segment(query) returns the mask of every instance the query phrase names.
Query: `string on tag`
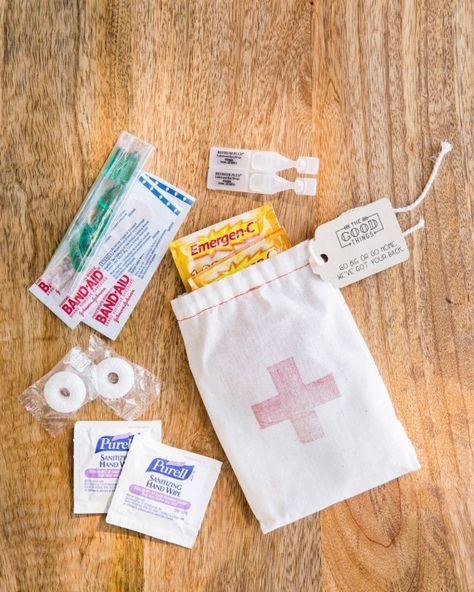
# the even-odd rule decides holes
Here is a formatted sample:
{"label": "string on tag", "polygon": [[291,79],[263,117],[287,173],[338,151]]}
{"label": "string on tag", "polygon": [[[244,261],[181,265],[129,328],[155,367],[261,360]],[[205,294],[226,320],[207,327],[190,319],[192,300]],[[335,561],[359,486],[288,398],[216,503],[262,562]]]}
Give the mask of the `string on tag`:
{"label": "string on tag", "polygon": [[312,271],[322,279],[329,282],[336,288],[341,288],[387,269],[408,259],[411,254],[404,238],[425,226],[425,221],[422,217],[416,224],[402,231],[396,215],[412,211],[424,201],[435,180],[444,156],[452,150],[451,144],[445,141],[441,143],[441,149],[435,160],[432,172],[421,194],[409,205],[395,209],[388,197],[346,211],[336,218],[317,227],[313,239],[309,241],[309,261]]}
{"label": "string on tag", "polygon": [[[413,203],[406,206],[394,209],[395,214],[406,213],[416,209],[424,200],[427,196],[437,176],[441,164],[446,154],[448,154],[452,149],[452,145],[446,141],[441,142],[441,149],[437,157],[430,176],[423,190]],[[424,227],[426,223],[422,217],[417,224],[409,228],[402,233],[404,237]]]}
{"label": "string on tag", "polygon": [[418,223],[402,232],[402,236],[405,237],[420,229],[425,227],[425,222],[424,218],[421,218],[418,222]]}

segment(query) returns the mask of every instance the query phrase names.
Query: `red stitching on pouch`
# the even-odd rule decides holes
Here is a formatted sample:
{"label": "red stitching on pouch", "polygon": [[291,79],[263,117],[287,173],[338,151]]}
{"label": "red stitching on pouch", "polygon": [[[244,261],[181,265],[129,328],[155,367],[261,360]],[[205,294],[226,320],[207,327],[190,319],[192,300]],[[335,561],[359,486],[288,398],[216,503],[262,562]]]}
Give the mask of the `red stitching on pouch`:
{"label": "red stitching on pouch", "polygon": [[210,306],[199,311],[189,316],[177,319],[179,323],[193,318],[198,315],[209,310],[216,308],[237,298],[259,289],[264,286],[289,275],[306,267],[309,266],[309,263],[305,263],[305,264],[292,270],[256,286],[249,289],[217,304]]}

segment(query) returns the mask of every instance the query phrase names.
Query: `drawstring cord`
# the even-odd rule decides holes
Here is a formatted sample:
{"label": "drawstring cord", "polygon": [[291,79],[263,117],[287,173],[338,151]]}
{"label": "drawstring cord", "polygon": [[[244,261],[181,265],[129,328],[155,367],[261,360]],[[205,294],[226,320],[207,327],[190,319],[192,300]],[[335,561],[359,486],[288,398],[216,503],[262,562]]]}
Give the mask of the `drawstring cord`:
{"label": "drawstring cord", "polygon": [[[441,149],[437,157],[430,176],[422,192],[414,202],[406,206],[394,209],[395,214],[406,213],[416,209],[424,200],[427,196],[437,176],[439,169],[444,158],[452,149],[452,145],[446,141],[441,142]],[[422,228],[425,226],[425,222],[422,217],[417,223],[403,232],[403,238]]]}

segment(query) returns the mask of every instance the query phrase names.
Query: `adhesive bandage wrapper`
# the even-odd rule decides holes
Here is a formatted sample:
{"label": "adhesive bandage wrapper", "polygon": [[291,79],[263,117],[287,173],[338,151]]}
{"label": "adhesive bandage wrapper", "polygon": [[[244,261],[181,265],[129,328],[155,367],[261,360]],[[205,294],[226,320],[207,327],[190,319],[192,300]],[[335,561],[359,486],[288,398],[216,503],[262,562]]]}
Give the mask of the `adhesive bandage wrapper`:
{"label": "adhesive bandage wrapper", "polygon": [[113,496],[106,519],[107,523],[122,527],[182,546],[191,548],[194,544],[221,467],[221,463],[213,459],[165,445],[152,438],[150,433],[133,439],[128,455]]}
{"label": "adhesive bandage wrapper", "polygon": [[219,169],[263,172],[270,173],[275,173],[290,168],[296,168],[297,172],[301,174],[309,174],[316,175],[319,170],[319,158],[301,156],[296,160],[292,160],[281,155],[275,152],[267,151],[248,150],[235,148],[228,148],[214,147],[210,149],[209,168]]}
{"label": "adhesive bandage wrapper", "polygon": [[39,380],[27,388],[19,397],[21,403],[30,414],[53,436],[71,420],[74,413],[89,401],[97,397],[94,382],[95,369],[90,357],[77,346],[69,351],[63,359],[51,370]]}
{"label": "adhesive bandage wrapper", "polygon": [[75,423],[74,430],[74,513],[81,514],[106,513],[127,455],[130,444],[133,438],[137,438],[144,434],[151,434],[157,441],[161,440],[161,421],[80,421]]}
{"label": "adhesive bandage wrapper", "polygon": [[73,294],[55,288],[40,277],[29,290],[72,329],[81,321],[111,339],[115,339],[125,324],[162,259],[194,201],[193,197],[157,177],[145,173],[138,178],[118,213],[115,223],[95,254],[90,276]]}
{"label": "adhesive bandage wrapper", "polygon": [[[128,270],[129,281],[124,291],[115,291],[113,282],[110,289],[83,320],[83,322],[111,339],[116,338],[136,306],[145,289],[162,260],[177,232],[184,221],[195,201],[194,197],[153,175],[146,173],[137,181],[146,191],[146,200],[152,204],[150,209],[153,219],[160,221],[158,227],[150,237],[150,241]],[[139,194],[141,202],[145,199],[145,195]]]}
{"label": "adhesive bandage wrapper", "polygon": [[207,269],[219,261],[257,240],[279,229],[280,225],[270,202],[260,207],[220,222],[182,238],[175,240],[169,247],[182,280],[187,290],[190,291],[191,287],[189,283],[190,278]]}
{"label": "adhesive bandage wrapper", "polygon": [[100,339],[92,335],[89,342],[88,354],[95,364],[94,373],[94,386],[99,397],[120,417],[129,421],[133,421],[144,413],[148,406],[154,402],[160,393],[160,384],[157,378],[144,368],[133,363],[118,355]]}

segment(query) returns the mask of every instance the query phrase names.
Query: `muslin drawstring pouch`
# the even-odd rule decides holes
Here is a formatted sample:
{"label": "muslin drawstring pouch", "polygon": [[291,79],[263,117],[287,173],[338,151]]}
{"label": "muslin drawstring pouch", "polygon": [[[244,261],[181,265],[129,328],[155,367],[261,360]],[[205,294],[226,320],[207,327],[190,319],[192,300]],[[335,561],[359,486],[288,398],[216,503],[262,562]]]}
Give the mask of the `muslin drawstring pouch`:
{"label": "muslin drawstring pouch", "polygon": [[314,274],[310,268],[308,240],[281,254],[174,300],[172,305],[183,336],[190,366],[211,421],[251,508],[266,533],[419,468],[415,451],[396,415],[386,388],[369,351],[340,292]]}

